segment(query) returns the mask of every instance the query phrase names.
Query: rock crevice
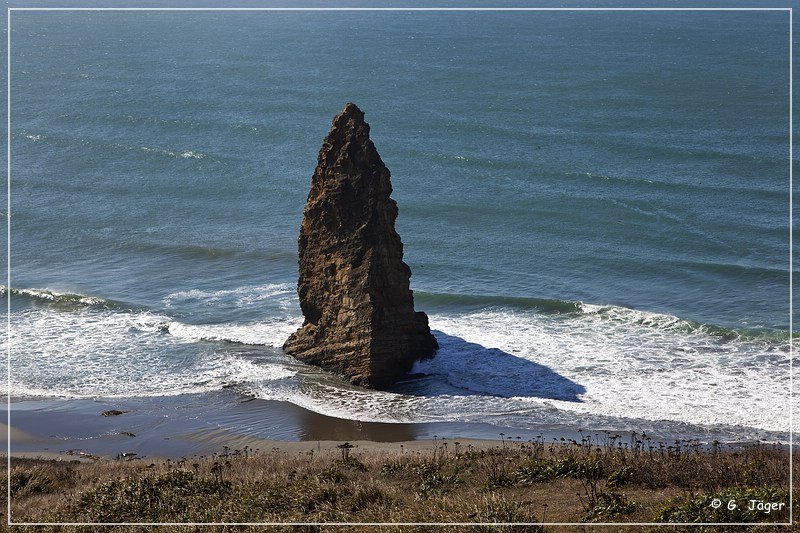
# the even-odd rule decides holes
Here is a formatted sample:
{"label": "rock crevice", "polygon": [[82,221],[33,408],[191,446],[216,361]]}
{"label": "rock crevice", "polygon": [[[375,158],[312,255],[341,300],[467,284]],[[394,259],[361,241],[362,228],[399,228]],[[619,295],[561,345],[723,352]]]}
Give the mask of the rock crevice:
{"label": "rock crevice", "polygon": [[336,116],[320,151],[307,202],[298,242],[299,254],[298,294],[305,319],[303,326],[285,342],[284,351],[307,363],[314,364],[341,375],[357,384],[375,387],[387,386],[406,374],[417,360],[432,356],[438,347],[435,337],[430,333],[427,314],[414,311],[413,295],[409,284],[411,271],[403,261],[403,244],[394,227],[398,212],[396,203],[391,197],[390,174],[369,137],[370,129],[361,110],[353,104],[347,104],[343,112]]}

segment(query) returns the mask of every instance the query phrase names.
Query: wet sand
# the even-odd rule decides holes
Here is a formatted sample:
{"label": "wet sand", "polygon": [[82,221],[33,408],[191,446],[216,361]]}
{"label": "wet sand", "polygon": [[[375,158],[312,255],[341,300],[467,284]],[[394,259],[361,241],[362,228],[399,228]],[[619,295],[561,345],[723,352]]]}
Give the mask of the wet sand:
{"label": "wet sand", "polygon": [[[429,445],[436,439],[494,445],[502,438],[525,441],[542,437],[547,441],[573,438],[579,441],[582,437],[580,427],[586,428],[583,434],[601,435],[604,429],[582,426],[541,426],[533,430],[523,430],[482,423],[457,422],[399,423],[362,422],[323,415],[283,401],[253,399],[230,389],[210,393],[178,396],[110,399],[66,399],[12,400],[10,407],[10,447],[7,439],[8,427],[2,427],[3,446],[15,456],[42,457],[71,459],[92,457],[115,458],[122,454],[133,454],[137,457],[184,457],[245,448],[268,450],[275,448],[286,450],[333,447],[344,442],[350,442],[364,449],[387,449],[406,450]],[[659,435],[658,424],[639,428],[653,438],[673,441],[684,437],[680,435]],[[687,435],[697,437],[699,428],[687,426]],[[125,411],[117,416],[103,416],[104,411]],[[714,434],[704,441],[725,440]]]}
{"label": "wet sand", "polygon": [[[230,390],[209,394],[151,398],[86,400],[59,399],[11,401],[10,452],[15,456],[73,459],[90,457],[115,458],[120,454],[134,454],[138,457],[177,457],[218,452],[224,449],[243,449],[246,445],[253,450],[331,448],[346,441],[365,449],[412,449],[430,445],[434,438],[472,442],[477,446],[484,441],[495,445],[501,437],[526,440],[536,438],[543,431],[523,431],[483,424],[453,423],[387,423],[361,422],[325,416],[286,402],[247,398]],[[8,427],[3,424],[2,437],[4,447],[8,446]],[[126,411],[116,416],[103,416],[104,411]],[[559,429],[558,437],[565,433]]]}

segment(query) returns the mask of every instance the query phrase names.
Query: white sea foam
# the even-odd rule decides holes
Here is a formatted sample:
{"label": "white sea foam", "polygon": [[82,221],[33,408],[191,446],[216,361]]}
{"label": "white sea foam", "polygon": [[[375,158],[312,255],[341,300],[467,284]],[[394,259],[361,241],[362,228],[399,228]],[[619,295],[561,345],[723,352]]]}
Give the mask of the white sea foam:
{"label": "white sea foam", "polygon": [[707,425],[741,426],[776,432],[788,431],[788,355],[786,347],[772,342],[725,339],[677,317],[615,307],[583,305],[584,313],[565,315],[495,309],[459,315],[431,315],[431,322],[441,345],[435,358],[416,364],[414,371],[430,374],[406,394],[366,391],[339,385],[311,385],[293,382],[254,384],[253,393],[261,398],[284,400],[326,415],[365,421],[469,421],[533,427],[544,422],[567,423],[582,416],[635,419]]}
{"label": "white sea foam", "polygon": [[159,154],[171,157],[177,157],[187,159],[205,159],[210,157],[206,154],[198,151],[191,150],[181,151],[175,151],[157,148],[153,148],[144,146],[141,146],[140,149],[145,152]]}
{"label": "white sea foam", "polygon": [[321,383],[315,379],[313,386],[306,381],[286,381],[279,383],[253,382],[244,389],[258,398],[271,400],[286,401],[304,408],[331,417],[368,422],[382,422],[389,423],[431,421],[442,420],[438,417],[427,417],[424,407],[427,403],[425,398],[387,392],[356,388],[339,382],[324,383]]}
{"label": "white sea foam", "polygon": [[36,308],[28,308],[11,314],[11,394],[24,396],[93,397],[157,396],[193,393],[217,390],[226,385],[244,383],[253,380],[261,383],[291,377],[296,372],[284,365],[267,361],[255,362],[245,355],[221,351],[219,345],[212,344],[197,346],[188,339],[164,333],[165,325],[176,326],[166,315],[137,311],[115,311],[90,308],[67,311],[55,311]]}
{"label": "white sea foam", "polygon": [[[325,415],[356,420],[391,422],[432,421],[486,422],[515,427],[532,427],[545,423],[571,424],[580,419],[634,419],[706,425],[740,426],[781,433],[788,430],[788,347],[771,340],[749,340],[720,334],[676,317],[617,307],[582,304],[578,313],[540,313],[534,310],[491,308],[476,312],[430,315],[430,320],[441,347],[435,358],[415,364],[415,370],[429,375],[392,393],[359,389],[281,355],[277,349],[301,323],[293,285],[275,284],[212,291],[192,290],[173,293],[164,299],[165,306],[230,306],[260,309],[266,305],[273,313],[258,321],[189,325],[165,314],[94,307],[90,296],[66,295],[72,301],[86,299],[87,307],[49,308],[30,307],[12,314],[12,394],[83,397],[165,395],[216,390],[232,383],[260,398],[287,401]],[[46,301],[64,296],[48,290],[24,289],[17,292]],[[248,345],[269,346],[252,350],[273,350],[268,358],[247,356]],[[242,348],[230,347],[229,343],[242,343]]]}
{"label": "white sea foam", "polygon": [[172,293],[166,296],[163,301],[167,307],[171,307],[177,303],[189,301],[207,306],[216,305],[222,301],[233,301],[238,307],[249,307],[272,298],[281,297],[295,298],[294,286],[289,284],[267,284],[265,285],[237,287],[239,288],[208,291],[194,289]]}
{"label": "white sea foam", "polygon": [[302,323],[302,319],[294,318],[278,318],[257,323],[239,324],[213,324],[195,325],[178,322],[170,322],[167,327],[170,334],[176,338],[191,341],[217,341],[230,342],[254,345],[264,345],[278,348],[282,346],[288,336],[296,330]]}
{"label": "white sea foam", "polygon": [[[467,390],[504,395],[518,391],[528,392],[499,401],[498,410],[512,410],[534,404],[550,405],[564,411],[649,420],[665,420],[705,425],[716,424],[749,426],[774,431],[788,431],[788,353],[785,346],[758,341],[725,340],[698,330],[687,333],[684,322],[674,317],[621,309],[599,314],[590,305],[588,313],[571,318],[527,312],[491,311],[455,316],[431,316],[432,327],[475,344],[462,344],[459,350],[448,350],[448,340],[443,341],[444,348],[434,359],[416,364],[415,371],[446,375],[449,382]],[[574,392],[574,386],[535,366],[527,367],[525,362],[544,366],[554,373],[585,389],[571,402],[559,397],[566,391],[568,396]],[[492,359],[499,359],[509,372],[505,375],[493,370]],[[501,357],[480,347],[494,348],[505,354]],[[514,367],[528,374],[510,373]],[[518,359],[518,364],[509,363],[511,356]]]}
{"label": "white sea foam", "polygon": [[[70,302],[90,306],[103,304],[107,302],[101,298],[77,294],[73,294],[46,289],[22,288],[24,289],[12,289],[17,295],[26,296],[39,300],[54,302],[59,301]],[[0,285],[0,296],[4,296],[7,289],[5,285]]]}
{"label": "white sea foam", "polygon": [[[56,297],[60,294],[46,289],[20,289],[18,294],[36,298],[44,300],[55,301]],[[1,290],[4,296],[6,288],[4,285]]]}

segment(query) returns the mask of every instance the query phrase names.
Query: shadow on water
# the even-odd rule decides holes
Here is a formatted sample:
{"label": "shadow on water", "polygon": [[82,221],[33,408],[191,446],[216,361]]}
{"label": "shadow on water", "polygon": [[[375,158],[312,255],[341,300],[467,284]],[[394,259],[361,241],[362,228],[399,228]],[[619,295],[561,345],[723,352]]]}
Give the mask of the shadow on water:
{"label": "shadow on water", "polygon": [[406,423],[363,422],[326,416],[305,409],[296,408],[296,417],[300,440],[308,441],[323,440],[355,441],[366,440],[381,442],[393,442],[414,440],[421,431],[422,424]]}
{"label": "shadow on water", "polygon": [[398,393],[421,396],[454,395],[460,396],[477,395],[508,397],[526,397],[581,402],[580,395],[586,392],[585,387],[557,373],[544,365],[525,359],[495,348],[488,348],[439,331],[432,331],[439,343],[439,350],[432,359],[416,364],[414,371],[425,375],[396,385],[391,391]]}

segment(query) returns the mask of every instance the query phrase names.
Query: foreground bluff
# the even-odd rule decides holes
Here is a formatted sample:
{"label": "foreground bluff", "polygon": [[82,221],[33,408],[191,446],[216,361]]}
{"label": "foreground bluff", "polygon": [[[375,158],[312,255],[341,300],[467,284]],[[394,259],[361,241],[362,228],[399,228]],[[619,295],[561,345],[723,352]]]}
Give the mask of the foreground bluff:
{"label": "foreground bluff", "polygon": [[305,320],[303,326],[285,342],[284,351],[307,363],[314,364],[344,376],[356,384],[377,387],[389,385],[408,372],[416,360],[432,356],[438,347],[435,337],[430,333],[427,314],[414,311],[413,294],[409,287],[410,269],[403,261],[403,246],[394,226],[398,211],[391,194],[390,174],[369,137],[369,127],[361,110],[353,104],[347,104],[343,112],[334,118],[332,128],[323,143],[313,177],[299,237],[299,270],[298,293]]}

